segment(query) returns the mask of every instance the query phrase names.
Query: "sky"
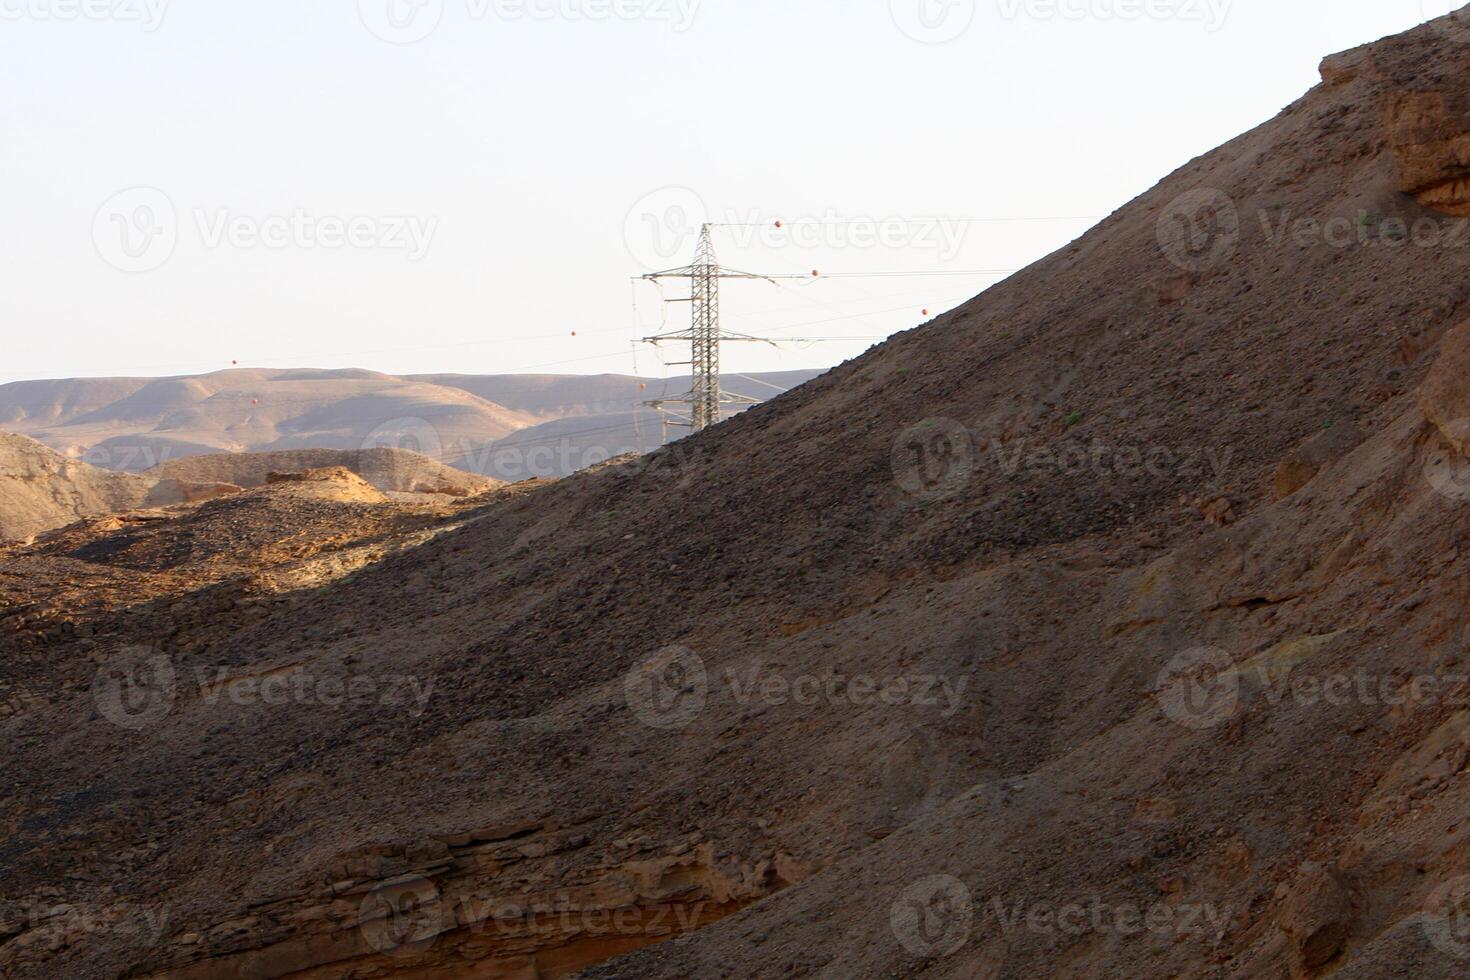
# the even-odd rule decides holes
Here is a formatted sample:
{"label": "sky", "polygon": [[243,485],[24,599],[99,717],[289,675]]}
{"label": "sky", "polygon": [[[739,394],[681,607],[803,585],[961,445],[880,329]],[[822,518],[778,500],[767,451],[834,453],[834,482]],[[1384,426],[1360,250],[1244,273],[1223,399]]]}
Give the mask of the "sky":
{"label": "sky", "polygon": [[1322,56],[1398,32],[1459,5],[1451,0],[315,0],[0,0],[1,379],[200,373],[232,367],[361,367],[391,373],[680,373],[688,350],[637,341],[688,322],[687,287],[636,278],[691,261],[698,225],[709,220],[722,265],[808,279],[727,281],[721,294],[725,328],[782,342],[730,344],[724,362],[738,372],[828,367],[952,307],[1067,242],[1189,160],[1268,119],[1314,84]]}

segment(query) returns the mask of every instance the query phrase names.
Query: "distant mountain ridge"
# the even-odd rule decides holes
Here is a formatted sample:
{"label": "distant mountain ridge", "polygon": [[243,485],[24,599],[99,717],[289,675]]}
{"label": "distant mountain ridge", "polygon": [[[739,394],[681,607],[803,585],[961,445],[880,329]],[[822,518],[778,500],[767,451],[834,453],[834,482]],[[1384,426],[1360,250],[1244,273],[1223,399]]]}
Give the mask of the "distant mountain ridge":
{"label": "distant mountain ridge", "polygon": [[[561,476],[628,451],[648,452],[685,433],[641,404],[651,398],[676,396],[689,388],[686,378],[658,379],[619,375],[390,375],[359,369],[234,369],[201,375],[158,378],[87,378],[16,382],[0,386],[0,428],[32,437],[67,457],[110,470],[142,472],[177,459],[223,453],[396,448],[410,450],[487,477],[504,480]],[[762,401],[818,375],[817,370],[728,376],[724,386],[733,393]]]}

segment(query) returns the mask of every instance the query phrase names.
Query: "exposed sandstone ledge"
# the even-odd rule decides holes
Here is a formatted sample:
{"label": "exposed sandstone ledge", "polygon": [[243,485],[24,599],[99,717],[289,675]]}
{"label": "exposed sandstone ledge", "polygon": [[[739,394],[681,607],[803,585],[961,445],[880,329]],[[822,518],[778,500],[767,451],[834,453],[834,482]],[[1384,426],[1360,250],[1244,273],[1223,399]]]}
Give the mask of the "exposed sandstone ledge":
{"label": "exposed sandstone ledge", "polygon": [[1439,212],[1459,216],[1470,216],[1470,107],[1460,93],[1448,94],[1441,91],[1410,91],[1396,93],[1384,102],[1385,125],[1397,165],[1400,190],[1417,198],[1421,204]]}
{"label": "exposed sandstone ledge", "polygon": [[1420,203],[1432,209],[1449,215],[1461,217],[1470,217],[1470,177],[1457,177],[1445,183],[1437,185],[1421,192],[1417,196]]}
{"label": "exposed sandstone ledge", "polygon": [[1322,79],[1328,87],[1333,88],[1346,84],[1354,80],[1371,60],[1371,54],[1367,48],[1358,48],[1325,57],[1318,68]]}
{"label": "exposed sandstone ledge", "polygon": [[591,844],[587,834],[571,830],[500,828],[393,849],[380,848],[347,855],[321,879],[322,887],[258,904],[232,920],[173,938],[170,966],[147,974],[157,980],[205,980],[216,977],[328,977],[399,975],[547,980],[572,974],[606,960],[702,928],[794,883],[807,871],[784,852],[757,859],[721,858],[711,842],[684,841],[658,854],[577,864]]}

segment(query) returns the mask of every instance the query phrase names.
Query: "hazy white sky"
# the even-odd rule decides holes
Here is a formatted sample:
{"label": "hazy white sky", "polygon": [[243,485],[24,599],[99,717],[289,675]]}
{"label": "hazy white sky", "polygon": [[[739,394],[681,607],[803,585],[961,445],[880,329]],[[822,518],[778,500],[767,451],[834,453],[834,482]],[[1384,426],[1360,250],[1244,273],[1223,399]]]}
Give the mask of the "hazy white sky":
{"label": "hazy white sky", "polygon": [[[0,0],[0,195],[3,199],[0,381],[77,375],[189,373],[240,366],[361,366],[393,373],[632,372],[634,339],[660,329],[666,308],[630,276],[688,261],[695,241],[683,228],[701,219],[755,224],[717,232],[722,262],[761,273],[962,272],[966,275],[729,284],[723,305],[728,329],[782,336],[849,339],[730,350],[726,363],[740,371],[829,366],[964,300],[998,278],[969,271],[1016,269],[1058,246],[1192,157],[1265,120],[1313,84],[1321,56],[1405,29],[1459,4],[1446,0],[315,0]],[[969,216],[1064,220],[937,225],[926,219]],[[647,347],[636,356],[643,374],[664,371]],[[688,314],[667,306],[668,329]]]}

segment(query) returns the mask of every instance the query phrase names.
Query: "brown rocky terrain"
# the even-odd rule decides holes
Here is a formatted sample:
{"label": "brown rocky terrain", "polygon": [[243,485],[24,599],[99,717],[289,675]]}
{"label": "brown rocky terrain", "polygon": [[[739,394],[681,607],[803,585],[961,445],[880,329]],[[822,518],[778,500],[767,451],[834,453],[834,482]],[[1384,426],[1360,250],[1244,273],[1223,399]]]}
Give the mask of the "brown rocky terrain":
{"label": "brown rocky terrain", "polygon": [[152,481],[106,470],[63,457],[43,445],[23,436],[0,432],[0,541],[29,537],[89,515],[119,511],[141,506],[150,492]]}
{"label": "brown rocky terrain", "polygon": [[145,472],[145,477],[199,484],[227,484],[250,488],[266,485],[272,472],[292,473],[315,469],[342,468],[350,471],[385,493],[432,493],[463,497],[478,495],[500,485],[497,481],[450,467],[437,460],[405,450],[378,448],[358,450],[306,450],[197,456],[168,461]]}
{"label": "brown rocky terrain", "polygon": [[19,977],[1138,977],[1463,977],[1470,962],[1470,669],[1466,648],[1470,470],[1459,425],[1470,339],[1470,254],[1456,189],[1470,169],[1470,25],[1455,17],[1327,60],[1321,84],[1262,127],[1189,164],[1063,250],[943,317],[760,407],[646,458],[621,459],[562,480],[407,510],[317,497],[293,483],[251,490],[155,523],[85,526],[0,558],[1,678],[10,694],[0,805],[0,970]]}
{"label": "brown rocky terrain", "polygon": [[353,486],[362,502],[413,501],[426,494],[465,498],[479,496],[501,485],[499,481],[458,470],[420,454],[394,449],[285,451],[259,454],[243,453],[193,457],[171,461],[138,476],[111,471],[66,458],[26,437],[0,432],[0,542],[25,540],[87,517],[143,512],[196,504],[318,471],[331,474],[334,479],[308,481],[314,486]]}

